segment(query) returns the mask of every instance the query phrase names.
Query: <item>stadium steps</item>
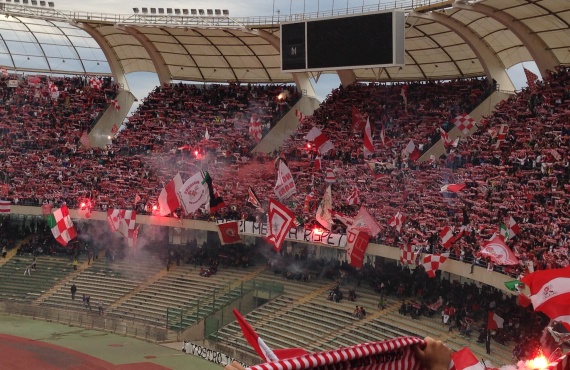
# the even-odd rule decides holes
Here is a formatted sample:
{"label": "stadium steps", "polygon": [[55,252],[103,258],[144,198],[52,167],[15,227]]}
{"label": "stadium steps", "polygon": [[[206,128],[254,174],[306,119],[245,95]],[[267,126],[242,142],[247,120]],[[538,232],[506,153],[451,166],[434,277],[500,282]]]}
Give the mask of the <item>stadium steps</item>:
{"label": "stadium steps", "polygon": [[63,279],[59,281],[59,283],[54,286],[50,289],[38,297],[31,305],[38,306],[44,302],[52,296],[70,281],[77,277],[81,272],[90,267],[88,261],[85,262],[77,266],[77,270],[72,269],[70,273]]}
{"label": "stadium steps", "polygon": [[152,276],[144,281],[134,289],[130,291],[111,304],[107,309],[107,310],[111,311],[118,307],[129,299],[136,294],[145,290],[159,280],[165,276],[168,272],[167,268],[164,267]]}
{"label": "stadium steps", "polygon": [[5,258],[0,258],[0,267],[1,267],[5,264],[12,258],[16,255],[21,245],[25,242],[34,237],[33,235],[32,235],[17,242],[17,243],[13,249],[8,250]]}

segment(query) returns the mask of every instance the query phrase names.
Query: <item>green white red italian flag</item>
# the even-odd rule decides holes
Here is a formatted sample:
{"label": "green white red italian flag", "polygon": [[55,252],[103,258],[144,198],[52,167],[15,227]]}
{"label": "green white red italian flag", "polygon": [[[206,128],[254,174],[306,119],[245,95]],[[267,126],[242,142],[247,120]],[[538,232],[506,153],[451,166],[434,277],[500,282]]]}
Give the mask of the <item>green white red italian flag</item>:
{"label": "green white red italian flag", "polygon": [[77,235],[77,232],[70,217],[69,212],[67,207],[65,205],[55,211],[47,217],[47,221],[50,228],[54,237],[61,245],[66,246],[70,240],[74,239]]}

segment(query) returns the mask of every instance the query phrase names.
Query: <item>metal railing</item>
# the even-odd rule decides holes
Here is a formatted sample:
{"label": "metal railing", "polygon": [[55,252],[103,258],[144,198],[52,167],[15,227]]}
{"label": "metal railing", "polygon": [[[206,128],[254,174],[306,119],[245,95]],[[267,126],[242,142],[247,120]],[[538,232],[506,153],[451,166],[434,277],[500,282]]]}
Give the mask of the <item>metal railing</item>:
{"label": "metal railing", "polygon": [[9,315],[23,316],[57,323],[90,329],[107,331],[122,335],[154,342],[161,342],[167,340],[168,336],[168,332],[165,328],[154,325],[150,325],[135,321],[126,320],[107,314],[99,315],[97,311],[90,312],[59,309],[42,306],[35,306],[31,304],[16,302],[4,302],[0,301],[0,311]]}

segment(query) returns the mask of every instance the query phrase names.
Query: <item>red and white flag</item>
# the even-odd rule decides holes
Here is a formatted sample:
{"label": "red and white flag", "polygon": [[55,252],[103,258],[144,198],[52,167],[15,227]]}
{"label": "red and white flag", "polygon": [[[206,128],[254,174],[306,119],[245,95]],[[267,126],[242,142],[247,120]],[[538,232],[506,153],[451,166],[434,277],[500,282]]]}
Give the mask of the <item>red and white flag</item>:
{"label": "red and white flag", "polygon": [[121,216],[120,225],[118,230],[123,236],[127,238],[127,243],[129,247],[134,247],[134,233],[136,221],[136,210],[121,210],[120,214]]}
{"label": "red and white flag", "polygon": [[228,244],[232,244],[241,241],[241,238],[239,234],[238,221],[229,221],[231,222],[219,223],[218,226],[218,232],[220,239],[222,245]]}
{"label": "red and white flag", "polygon": [[315,158],[314,165],[314,169],[316,170],[320,170],[322,167],[322,157],[318,155]]}
{"label": "red and white flag", "polygon": [[363,266],[363,259],[367,248],[369,243],[370,236],[367,229],[359,227],[355,227],[354,225],[347,228],[346,235],[347,239],[346,246],[346,250],[347,260],[351,267],[360,268]]}
{"label": "red and white flag", "polygon": [[88,135],[87,131],[85,131],[82,134],[81,138],[80,136],[80,142],[84,147],[88,148],[88,149],[92,147],[89,135]]}
{"label": "red and white flag", "polygon": [[112,232],[118,231],[120,227],[121,215],[121,210],[119,209],[109,208],[107,211],[107,222]]}
{"label": "red and white flag", "polygon": [[509,237],[511,238],[516,235],[520,233],[521,231],[520,227],[511,215],[508,223],[509,233]]}
{"label": "red and white flag", "polygon": [[481,255],[485,257],[489,258],[495,263],[501,265],[517,265],[519,262],[515,255],[505,243],[502,236],[494,234],[489,241],[486,242],[481,250]]}
{"label": "red and white flag", "polygon": [[210,140],[210,135],[207,128],[206,129],[205,133],[204,135],[204,139],[207,140],[205,141]]}
{"label": "red and white flag", "polygon": [[367,119],[364,131],[363,144],[364,147],[363,152],[365,156],[371,156],[374,152],[374,148],[372,136],[371,127],[369,120],[370,119]]}
{"label": "red and white flag", "polygon": [[497,140],[495,146],[495,148],[499,148],[502,143],[506,141],[506,136],[508,132],[508,125],[506,124],[501,124],[498,131],[497,136]]}
{"label": "red and white flag", "polygon": [[282,201],[289,198],[296,193],[296,186],[291,172],[286,164],[284,160],[280,160],[278,169],[277,178],[276,184],[274,188],[274,192],[278,199]]}
{"label": "red and white flag", "polygon": [[453,231],[450,226],[445,226],[440,232],[441,243],[442,245],[445,249],[449,249],[454,241],[455,241],[453,233]]}
{"label": "red and white flag", "polygon": [[394,216],[388,221],[389,225],[395,228],[399,232],[401,232],[402,225],[404,224],[405,220],[405,216],[399,212],[397,212],[395,216]]}
{"label": "red and white flag", "polygon": [[455,193],[461,191],[464,187],[465,189],[466,184],[446,184],[440,188],[440,192],[453,192]]}
{"label": "red and white flag", "polygon": [[11,209],[11,202],[8,200],[0,200],[0,213],[10,213]]}
{"label": "red and white flag", "polygon": [[352,205],[359,204],[360,202],[360,197],[359,199],[360,193],[359,189],[355,186],[354,186],[351,192],[347,198],[347,203],[348,205]]}
{"label": "red and white flag", "polygon": [[460,115],[459,115],[452,120],[452,122],[463,134],[464,135],[468,135],[471,130],[475,125],[475,120],[465,113],[464,113]]}
{"label": "red and white flag", "polygon": [[385,128],[384,124],[382,124],[380,135],[380,138],[383,145],[385,147],[391,146],[392,142],[391,139],[386,137]]}
{"label": "red and white flag", "polygon": [[315,126],[310,130],[304,138],[311,142],[315,145],[317,152],[323,155],[327,153],[330,150],[334,148],[333,144],[327,136],[323,134],[319,128]]}
{"label": "red and white flag", "polygon": [[250,186],[248,186],[248,195],[247,202],[249,203],[257,209],[257,210],[262,211],[263,211],[263,208],[259,200],[252,187]]}
{"label": "red and white flag", "polygon": [[285,206],[276,200],[270,198],[268,210],[268,232],[264,239],[272,244],[278,253],[281,249],[282,243],[293,225],[293,221],[295,217],[294,213]]}
{"label": "red and white flag", "polygon": [[171,213],[175,210],[180,207],[181,203],[178,193],[182,187],[182,180],[179,173],[169,182],[168,182],[161,192],[158,199],[159,207],[159,213],[161,216],[165,216]]}
{"label": "red and white flag", "polygon": [[400,248],[400,262],[403,264],[408,265],[412,265],[415,263],[416,253],[414,250],[416,248],[411,244],[407,244],[405,245],[401,245]]}
{"label": "red and white flag", "polygon": [[302,112],[296,109],[295,111],[295,115],[298,119],[300,124],[301,122],[302,124],[302,122],[304,118],[304,116]]}
{"label": "red and white flag", "polygon": [[559,269],[550,269],[537,271],[523,277],[521,281],[527,286],[530,291],[530,299],[533,305],[534,310],[544,312],[550,319],[556,319],[564,323],[564,325],[570,330],[570,266]]}
{"label": "red and white flag", "polygon": [[250,137],[252,137],[256,142],[260,142],[262,138],[262,134],[261,121],[257,120],[252,116],[250,122],[249,131]]}
{"label": "red and white flag", "polygon": [[101,89],[102,85],[102,81],[98,78],[92,77],[89,82],[91,88],[96,89]]}
{"label": "red and white flag", "polygon": [[352,117],[352,126],[355,131],[362,131],[365,127],[367,119],[364,115],[360,113],[358,109],[354,106],[353,105],[351,109]]}
{"label": "red and white flag", "polygon": [[337,179],[336,180],[336,175],[334,171],[334,170],[329,168],[329,169],[326,170],[325,181],[325,182],[330,183],[335,183]]}
{"label": "red and white flag", "polygon": [[375,237],[381,232],[381,228],[377,222],[364,207],[360,207],[359,211],[353,221],[352,226],[361,228],[367,231],[371,237]]}
{"label": "red and white flag", "polygon": [[449,137],[448,133],[442,128],[439,128],[440,135],[444,144],[445,148],[448,148],[452,146],[453,142]]}
{"label": "red and white flag", "polygon": [[504,327],[504,319],[497,314],[497,313],[491,311],[488,313],[487,328],[489,330],[496,330]]}
{"label": "red and white flag", "polygon": [[536,82],[538,80],[538,76],[534,73],[527,69],[523,67],[523,71],[524,71],[529,89],[532,93],[536,92],[537,89]]}
{"label": "red and white flag", "polygon": [[420,151],[419,150],[414,143],[412,139],[411,139],[406,146],[404,150],[405,154],[406,152],[411,161],[412,160],[414,161],[418,159],[421,155]]}
{"label": "red and white flag", "polygon": [[[196,211],[205,204],[210,201],[210,191],[204,171],[198,171],[197,173],[188,179],[184,183],[177,192],[180,204],[184,209],[187,214],[191,214]],[[213,188],[212,190],[212,195],[214,195]]]}
{"label": "red and white flag", "polygon": [[330,230],[333,222],[332,219],[332,199],[331,186],[329,185],[326,190],[324,195],[317,209],[315,217],[317,221],[320,225],[329,230]]}
{"label": "red and white flag", "polygon": [[450,364],[449,370],[486,370],[487,368],[485,365],[478,361],[474,354],[470,350],[468,347],[464,347],[464,348],[455,352],[451,354],[452,360]]}
{"label": "red and white flag", "polygon": [[422,265],[425,268],[426,272],[430,278],[436,277],[435,273],[439,268],[441,264],[443,264],[447,259],[447,257],[441,254],[429,254],[424,257]]}
{"label": "red and white flag", "polygon": [[49,226],[54,237],[61,245],[66,246],[68,242],[77,237],[77,232],[71,219],[69,213],[67,206],[63,205],[62,207],[54,211],[52,214],[48,215],[47,220],[48,226]]}

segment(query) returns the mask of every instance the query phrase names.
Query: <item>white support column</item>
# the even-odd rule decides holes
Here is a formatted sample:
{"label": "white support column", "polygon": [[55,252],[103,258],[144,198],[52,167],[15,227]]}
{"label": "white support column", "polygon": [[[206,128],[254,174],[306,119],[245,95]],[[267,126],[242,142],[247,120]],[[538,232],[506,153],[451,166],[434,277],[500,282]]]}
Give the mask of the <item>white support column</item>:
{"label": "white support column", "polygon": [[104,36],[103,36],[93,27],[87,23],[75,23],[74,25],[82,29],[90,35],[97,43],[101,48],[109,64],[114,81],[118,84],[122,86],[124,90],[129,90],[127,80],[121,63],[116,54],[115,54],[111,45],[109,45]]}
{"label": "white support column", "polygon": [[339,77],[341,83],[343,87],[345,87],[352,84],[356,81],[356,77],[353,71],[354,70],[337,70],[337,73]]}
{"label": "white support column", "polygon": [[304,96],[316,98],[317,96],[311,81],[310,81],[308,73],[305,72],[301,73],[293,73],[293,78],[295,82],[298,91],[302,91]]}
{"label": "white support column", "polygon": [[464,40],[467,45],[471,48],[477,57],[489,79],[494,79],[500,85],[501,90],[510,91],[515,91],[514,84],[508,75],[505,67],[497,55],[471,28],[449,16],[434,12],[428,13],[410,13],[409,17],[413,17],[431,20],[448,27]]}
{"label": "white support column", "polygon": [[522,43],[527,49],[543,75],[545,75],[547,70],[553,70],[556,66],[560,65],[560,62],[552,51],[548,49],[548,45],[527,26],[522,22],[509,14],[503,11],[497,9],[480,3],[466,4],[456,2],[452,5],[455,8],[479,13],[491,18],[502,24],[511,31]]}

